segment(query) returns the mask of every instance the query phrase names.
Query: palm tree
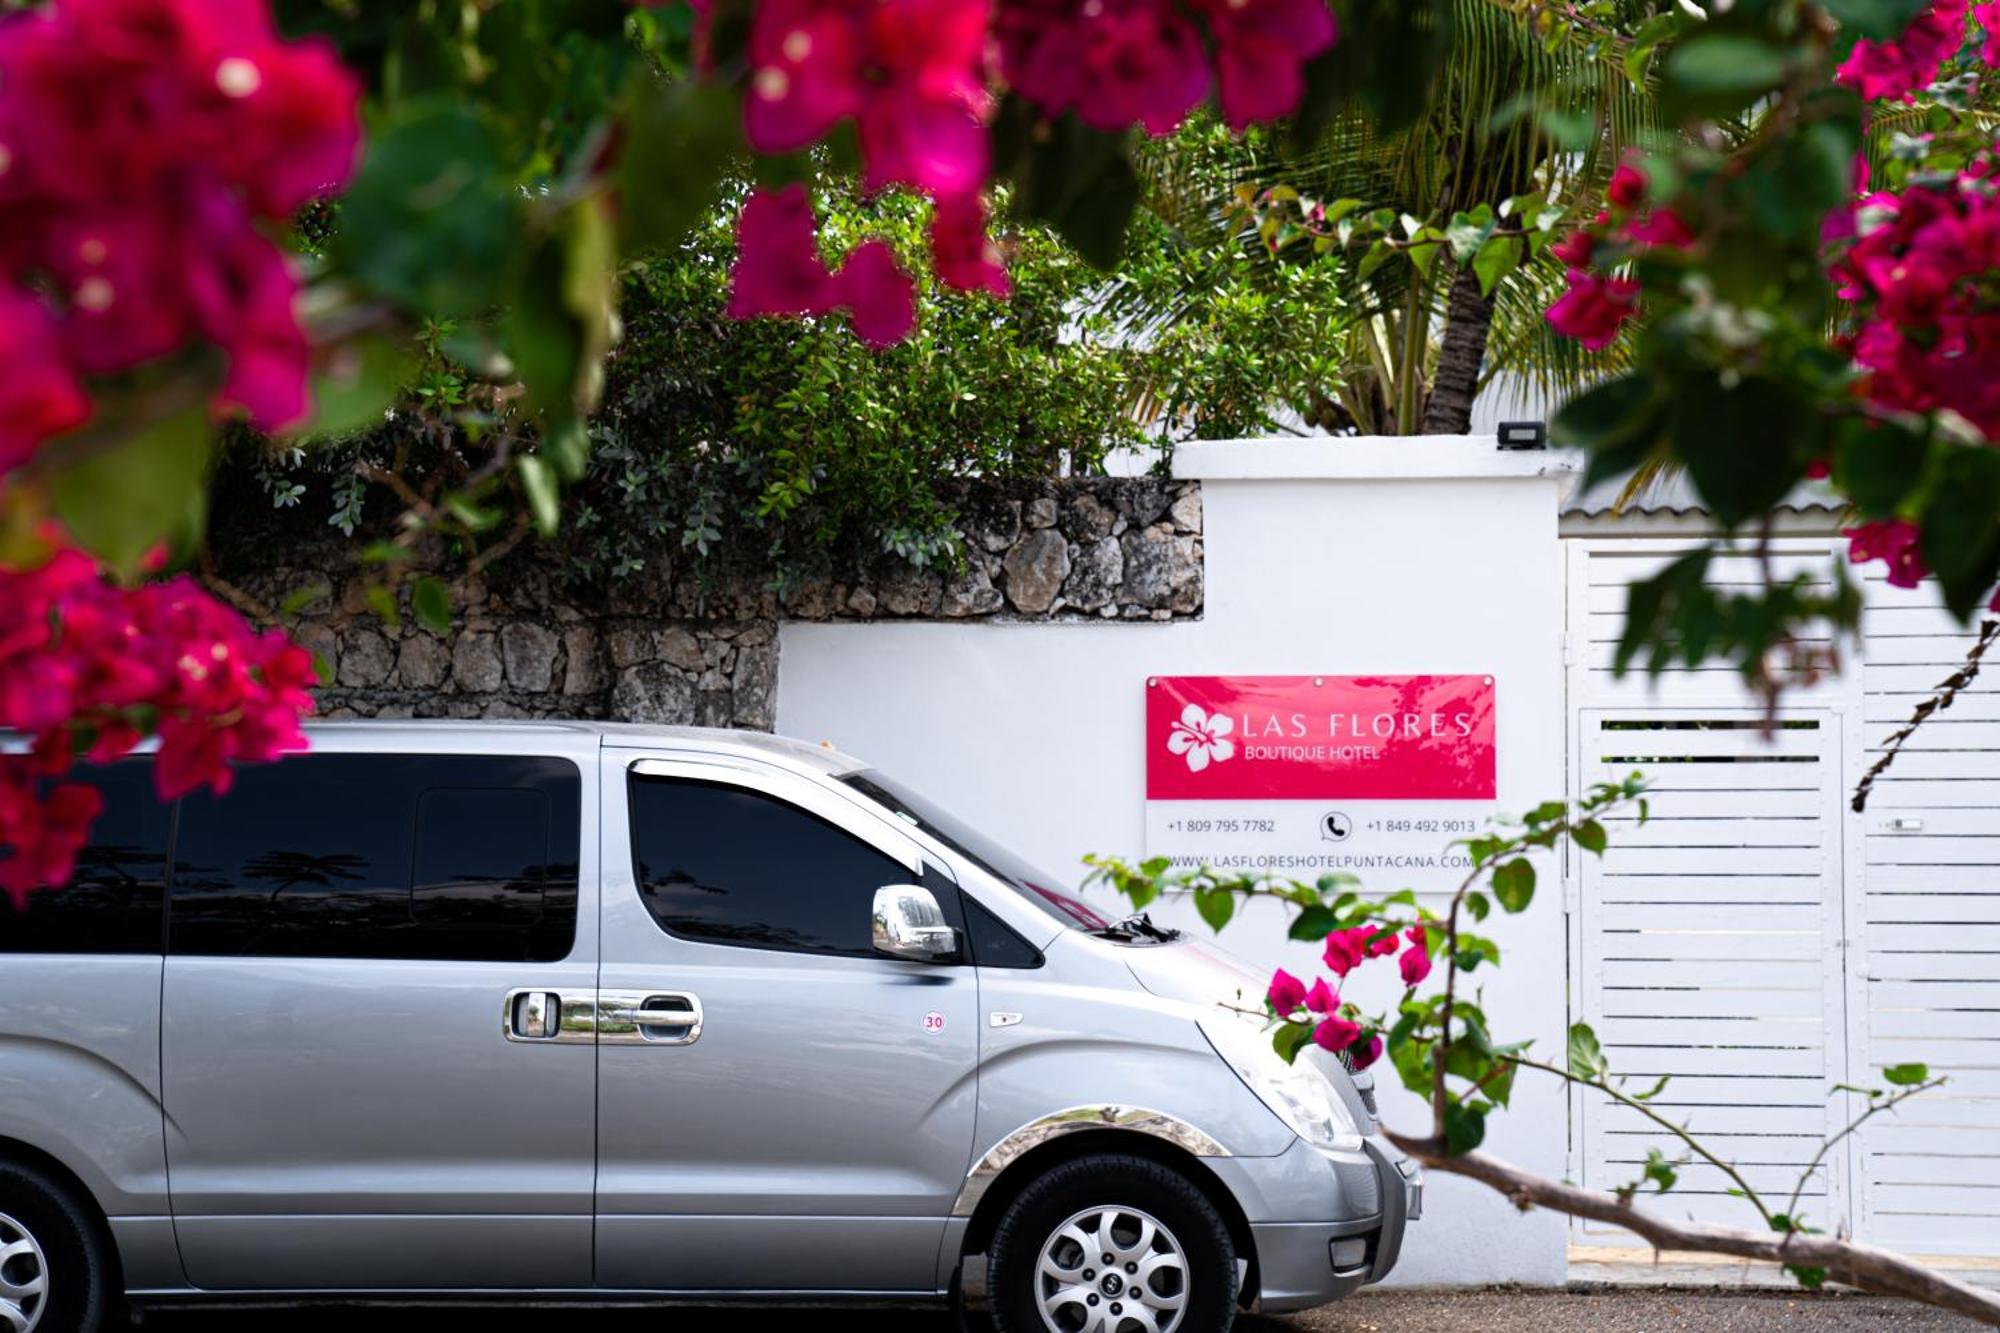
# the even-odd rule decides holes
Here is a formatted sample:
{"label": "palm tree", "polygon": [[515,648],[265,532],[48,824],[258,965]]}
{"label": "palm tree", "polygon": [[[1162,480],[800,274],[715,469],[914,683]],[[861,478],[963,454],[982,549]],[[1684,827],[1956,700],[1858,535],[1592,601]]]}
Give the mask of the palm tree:
{"label": "palm tree", "polygon": [[[1549,401],[1620,368],[1626,354],[1620,344],[1594,355],[1549,330],[1542,314],[1564,288],[1564,266],[1545,252],[1546,234],[1518,241],[1516,260],[1489,285],[1447,245],[1432,245],[1427,264],[1371,260],[1361,245],[1270,247],[1244,204],[1271,197],[1354,202],[1349,216],[1389,213],[1444,232],[1454,220],[1530,195],[1577,214],[1589,207],[1626,151],[1664,138],[1639,56],[1616,34],[1568,35],[1548,43],[1495,0],[1450,0],[1451,32],[1446,54],[1419,115],[1405,127],[1384,131],[1377,116],[1358,105],[1340,109],[1310,145],[1289,155],[1269,139],[1232,140],[1208,122],[1140,151],[1146,206],[1163,235],[1163,253],[1112,280],[1104,305],[1124,326],[1159,336],[1179,325],[1209,319],[1216,302],[1247,284],[1272,292],[1296,286],[1298,265],[1318,270],[1317,295],[1333,307],[1313,330],[1314,355],[1293,355],[1300,378],[1272,377],[1273,405],[1323,430],[1377,434],[1465,433],[1476,396],[1502,378],[1526,400]],[[1182,369],[1170,360],[1147,366],[1142,358],[1133,380],[1149,403],[1173,397],[1161,380]],[[1634,23],[1647,15],[1632,4]]]}

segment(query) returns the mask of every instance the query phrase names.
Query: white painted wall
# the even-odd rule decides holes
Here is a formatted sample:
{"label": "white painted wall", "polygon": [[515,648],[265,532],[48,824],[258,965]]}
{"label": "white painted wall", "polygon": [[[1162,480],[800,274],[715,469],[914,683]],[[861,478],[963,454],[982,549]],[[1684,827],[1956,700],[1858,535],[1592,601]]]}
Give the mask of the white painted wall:
{"label": "white painted wall", "polygon": [[[782,628],[778,730],[809,739],[828,739],[916,785],[1052,871],[1074,873],[1088,851],[1137,856],[1143,849],[1143,691],[1148,674],[1487,673],[1497,678],[1499,807],[1518,811],[1564,791],[1563,566],[1557,531],[1558,456],[1497,452],[1491,438],[1224,442],[1182,447],[1174,472],[1204,480],[1206,608],[1203,620],[1170,624],[788,624]],[[1566,1274],[1564,1219],[1544,1212],[1522,1215],[1485,1187],[1435,1176],[1393,1281],[1560,1283]],[[1528,914],[1496,925],[1508,965],[1487,985],[1486,1004],[1507,1038],[1533,1036],[1540,1050],[1563,1050],[1565,929],[1559,879],[1552,865]],[[1494,1120],[1488,1147],[1527,1167],[1559,1178],[1565,1171],[1566,1119],[1560,1086],[1523,1077],[1512,1110]],[[1286,942],[1276,912],[1232,925],[1223,942],[1245,956],[1305,973],[1318,961],[1310,948]],[[1422,1128],[1422,1107],[1395,1088],[1384,1109],[1391,1122]],[[1189,910],[1168,909],[1174,924],[1207,933]]]}

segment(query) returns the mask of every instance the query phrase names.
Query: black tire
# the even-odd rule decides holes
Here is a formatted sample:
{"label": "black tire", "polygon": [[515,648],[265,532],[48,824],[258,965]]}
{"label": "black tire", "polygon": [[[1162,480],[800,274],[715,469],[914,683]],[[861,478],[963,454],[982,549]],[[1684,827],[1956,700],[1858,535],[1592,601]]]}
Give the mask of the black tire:
{"label": "black tire", "polygon": [[[1203,1192],[1182,1174],[1155,1161],[1133,1156],[1105,1154],[1084,1157],[1059,1165],[1030,1183],[1002,1214],[990,1247],[989,1286],[994,1322],[1000,1333],[1050,1333],[1042,1312],[1039,1267],[1043,1248],[1071,1218],[1092,1209],[1130,1209],[1149,1214],[1177,1245],[1186,1259],[1185,1303],[1171,1323],[1160,1315],[1162,1333],[1227,1333],[1236,1314],[1237,1257],[1225,1223]],[[1088,1311],[1072,1304],[1057,1311],[1060,1332],[1073,1320],[1079,1326],[1100,1313],[1109,1316],[1102,1333],[1133,1333],[1144,1325],[1127,1317],[1110,1316],[1111,1296],[1105,1295]],[[1094,1265],[1090,1271],[1102,1289],[1103,1278]]]}
{"label": "black tire", "polygon": [[[36,1316],[33,1333],[100,1333],[114,1301],[112,1260],[90,1205],[71,1190],[34,1168],[0,1161],[0,1218],[8,1219],[40,1247],[45,1264],[45,1288],[37,1300],[21,1303]],[[19,1281],[32,1256],[22,1255],[13,1260],[9,1275]],[[0,1248],[15,1238],[11,1235],[0,1241]],[[1,1221],[0,1228],[13,1230]]]}

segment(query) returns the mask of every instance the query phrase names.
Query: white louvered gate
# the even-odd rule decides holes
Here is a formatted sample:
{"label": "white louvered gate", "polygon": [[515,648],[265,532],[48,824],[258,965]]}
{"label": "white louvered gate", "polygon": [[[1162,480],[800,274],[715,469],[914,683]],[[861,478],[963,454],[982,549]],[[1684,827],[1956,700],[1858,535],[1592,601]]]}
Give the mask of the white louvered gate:
{"label": "white louvered gate", "polygon": [[[1844,1012],[1839,978],[1843,920],[1840,849],[1841,737],[1836,717],[1822,710],[1789,714],[1769,741],[1754,711],[1626,708],[1584,711],[1579,718],[1579,776],[1585,785],[1642,770],[1652,779],[1651,820],[1641,827],[1630,813],[1610,826],[1610,847],[1604,858],[1582,857],[1578,874],[1580,1017],[1595,1027],[1614,1072],[1630,1077],[1629,1091],[1645,1091],[1663,1074],[1671,1080],[1651,1104],[1673,1121],[1688,1125],[1762,1193],[1788,1197],[1820,1143],[1837,1130],[1845,1068]],[[1683,1158],[1686,1146],[1636,1112],[1587,1093],[1576,1099],[1583,1184],[1613,1190],[1640,1178],[1649,1146]],[[1697,1163],[1681,1166],[1678,1187],[1651,1206],[1702,1220],[1754,1225],[1757,1218],[1717,1168]],[[1805,1184],[1799,1210],[1818,1224],[1847,1215],[1844,1153]],[[1581,1239],[1631,1244],[1629,1233],[1585,1227]]]}
{"label": "white louvered gate", "polygon": [[[1876,785],[1860,824],[1865,863],[1860,885],[1855,963],[1866,998],[1852,1032],[1855,1073],[1873,1083],[1882,1066],[1921,1060],[1951,1082],[1865,1127],[1856,1148],[1857,1234],[1888,1246],[1927,1254],[2000,1255],[2000,684],[1990,667],[1969,692],[1925,723]],[[1970,636],[1937,607],[1934,592],[1891,589],[1878,579],[1868,582],[1867,654],[1862,672],[1868,764],[1885,740],[1965,657]]]}
{"label": "white louvered gate", "polygon": [[[1963,660],[1972,638],[1938,609],[1934,591],[1889,589],[1877,574],[1866,579],[1865,642],[1843,677],[1787,696],[1792,710],[1769,747],[1757,730],[1758,713],[1725,669],[1671,670],[1657,680],[1609,673],[1627,586],[1688,547],[1683,539],[1572,540],[1567,654],[1573,723],[1572,786],[1645,769],[1654,783],[1653,824],[1613,826],[1608,857],[1568,861],[1572,1014],[1595,1025],[1618,1072],[1673,1076],[1659,1109],[1699,1130],[1761,1190],[1789,1191],[1810,1152],[1858,1113],[1859,1098],[1831,1090],[1840,1082],[1879,1086],[1881,1067],[1920,1060],[1951,1082],[1843,1142],[1800,1203],[1809,1222],[1914,1253],[2000,1257],[2000,671],[1991,671],[1922,729],[1877,785],[1865,815],[1848,810],[1850,793],[1889,735]],[[1635,1114],[1583,1093],[1572,1100],[1572,1172],[1587,1184],[1612,1189],[1638,1178],[1648,1145],[1675,1155],[1673,1139]],[[1755,1221],[1713,1168],[1692,1167],[1659,1206],[1714,1220]],[[1780,540],[1774,558],[1780,573],[1823,571],[1844,544],[1814,537]],[[1713,581],[1751,585],[1759,576],[1747,555],[1718,559]],[[1578,1241],[1631,1244],[1625,1233],[1584,1229]]]}

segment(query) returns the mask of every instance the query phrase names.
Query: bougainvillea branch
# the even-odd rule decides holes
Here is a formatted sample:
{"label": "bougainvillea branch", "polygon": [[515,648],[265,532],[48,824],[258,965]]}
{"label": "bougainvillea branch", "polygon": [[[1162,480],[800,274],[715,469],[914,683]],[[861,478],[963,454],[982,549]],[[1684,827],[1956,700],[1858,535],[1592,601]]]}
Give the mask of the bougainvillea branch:
{"label": "bougainvillea branch", "polygon": [[1851,799],[1851,808],[1857,813],[1863,813],[1876,781],[1894,762],[1907,742],[1923,724],[1936,713],[1950,707],[1960,693],[1975,681],[1981,669],[1986,652],[2000,636],[2000,621],[1988,620],[1981,624],[1976,638],[1961,666],[1937,686],[1935,691],[1917,705],[1908,721],[1885,740],[1882,754],[1861,777]]}
{"label": "bougainvillea branch", "polygon": [[[1357,1073],[1385,1054],[1403,1086],[1427,1107],[1431,1123],[1422,1134],[1384,1127],[1392,1142],[1435,1169],[1480,1180],[1525,1209],[1538,1206],[1628,1229],[1661,1249],[1725,1254],[1775,1262],[1809,1289],[1831,1279],[1940,1306],[2000,1327],[2000,1298],[1906,1258],[1815,1230],[1797,1211],[1804,1189],[1831,1149],[1868,1121],[1942,1085],[1923,1064],[1894,1065],[1881,1071],[1882,1086],[1836,1088],[1866,1100],[1858,1117],[1819,1145],[1780,1211],[1726,1157],[1653,1105],[1671,1080],[1635,1088],[1614,1071],[1594,1031],[1583,1023],[1568,1029],[1566,1062],[1559,1064],[1529,1054],[1531,1042],[1498,1043],[1485,1008],[1458,996],[1458,973],[1500,967],[1501,951],[1495,941],[1460,928],[1461,917],[1481,922],[1494,907],[1514,915],[1530,907],[1535,889],[1534,855],[1571,846],[1583,855],[1602,855],[1608,844],[1605,818],[1630,809],[1640,824],[1649,816],[1644,782],[1637,776],[1592,788],[1575,804],[1551,800],[1516,820],[1497,821],[1491,832],[1454,843],[1474,864],[1440,919],[1406,891],[1370,900],[1351,876],[1329,875],[1313,886],[1266,875],[1175,869],[1163,858],[1135,866],[1113,858],[1090,857],[1093,878],[1110,884],[1142,909],[1166,893],[1187,893],[1204,921],[1219,931],[1235,917],[1239,898],[1273,897],[1292,908],[1291,939],[1323,942],[1322,962],[1342,983],[1375,958],[1397,957],[1402,996],[1386,1013],[1369,1013],[1343,1000],[1324,977],[1309,984],[1281,968],[1273,973],[1261,1009],[1222,1007],[1268,1025],[1275,1050],[1289,1061],[1310,1044],[1331,1051]],[[1608,1193],[1550,1180],[1478,1151],[1489,1119],[1509,1106],[1518,1070],[1549,1074],[1642,1115],[1731,1182],[1759,1224],[1753,1230],[1672,1220],[1634,1204],[1642,1189],[1671,1192],[1685,1162],[1651,1148],[1639,1179]],[[1442,985],[1426,989],[1442,952]]]}

